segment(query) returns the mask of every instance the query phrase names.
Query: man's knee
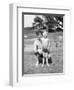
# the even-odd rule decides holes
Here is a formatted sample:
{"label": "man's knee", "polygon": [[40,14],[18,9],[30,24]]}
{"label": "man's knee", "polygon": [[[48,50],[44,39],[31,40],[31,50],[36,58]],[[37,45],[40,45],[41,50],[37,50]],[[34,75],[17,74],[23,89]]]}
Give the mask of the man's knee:
{"label": "man's knee", "polygon": [[39,54],[38,58],[39,64],[43,62],[43,55],[41,54]]}
{"label": "man's knee", "polygon": [[48,59],[48,63],[51,64],[52,62],[52,58],[50,56]]}

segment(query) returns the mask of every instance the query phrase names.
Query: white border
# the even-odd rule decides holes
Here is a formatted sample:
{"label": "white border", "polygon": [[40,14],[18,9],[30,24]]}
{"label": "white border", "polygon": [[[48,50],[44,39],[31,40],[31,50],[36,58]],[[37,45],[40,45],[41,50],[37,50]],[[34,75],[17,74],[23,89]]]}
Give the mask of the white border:
{"label": "white border", "polygon": [[[54,78],[57,77],[59,79],[61,78],[59,77],[62,77],[62,80],[64,77],[64,79],[68,77],[69,71],[69,67],[67,59],[68,60],[66,53],[68,50],[67,51],[68,47],[67,49],[66,46],[69,42],[68,39],[69,41],[69,37],[68,37],[70,32],[70,9],[66,8],[59,8],[49,7],[49,10],[47,7],[46,9],[44,8],[45,9],[39,8],[34,8],[36,9],[25,7],[27,8],[21,8],[25,6],[23,5],[15,4],[11,5],[10,5],[10,9],[12,9],[11,13],[10,14],[11,18],[12,18],[10,22],[11,22],[11,26],[10,29],[11,33],[10,37],[12,42],[12,46],[10,43],[10,45],[12,49],[10,52],[11,52],[11,56],[10,60],[11,58],[10,65],[10,70],[11,68],[10,75],[10,84],[13,85],[22,85],[28,83],[33,83],[33,85],[36,81],[34,80],[38,78],[37,77],[33,78],[34,77],[22,77],[22,59],[21,61],[22,55],[22,44],[21,46],[22,38],[22,29],[21,31],[22,27],[21,25],[22,21],[21,23],[22,19],[21,21],[22,17],[21,19],[22,15],[21,17],[22,14],[20,13],[24,12],[28,12],[41,13],[45,13],[60,14],[65,14],[64,25],[65,25],[64,28],[65,29],[64,34],[65,37],[63,38],[65,39],[64,42],[64,49],[65,47],[64,53],[65,57],[64,55],[63,60],[65,60],[64,64],[66,65],[65,70],[65,75],[61,76],[56,76],[58,74],[54,74],[54,77],[50,77],[49,76],[49,75],[52,76],[52,74],[44,74],[44,76],[42,73],[42,75],[38,74],[34,75],[33,74],[28,76],[41,76],[43,75],[42,79],[43,81],[43,78],[48,78],[48,77],[50,78],[51,83],[52,82],[52,78],[56,79]],[[30,79],[33,79],[33,82],[31,82],[32,80]],[[18,16],[17,18],[17,14],[18,12]],[[46,75],[47,75],[47,77],[45,77]],[[29,81],[29,82],[26,81],[30,80]],[[17,26],[18,23],[18,28]],[[66,36],[67,34],[68,36]],[[17,62],[18,60],[18,64]],[[11,15],[12,14],[14,15]]]}

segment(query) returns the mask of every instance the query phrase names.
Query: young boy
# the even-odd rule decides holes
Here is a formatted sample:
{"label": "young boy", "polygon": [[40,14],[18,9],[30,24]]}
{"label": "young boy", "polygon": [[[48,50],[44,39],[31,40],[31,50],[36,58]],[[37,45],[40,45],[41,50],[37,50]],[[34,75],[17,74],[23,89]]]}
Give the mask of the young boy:
{"label": "young boy", "polygon": [[43,66],[45,63],[49,66],[50,61],[51,63],[50,59],[51,61],[50,50],[50,42],[47,36],[47,31],[44,31],[43,33],[43,37],[41,38],[42,42],[42,46],[43,58],[44,56],[43,61]]}
{"label": "young boy", "polygon": [[40,31],[38,31],[36,32],[37,38],[34,43],[34,54],[37,56],[38,60],[36,63],[36,67],[37,66],[40,64],[42,64],[43,59],[42,61],[43,57],[42,50],[42,43],[41,38],[42,36]]}

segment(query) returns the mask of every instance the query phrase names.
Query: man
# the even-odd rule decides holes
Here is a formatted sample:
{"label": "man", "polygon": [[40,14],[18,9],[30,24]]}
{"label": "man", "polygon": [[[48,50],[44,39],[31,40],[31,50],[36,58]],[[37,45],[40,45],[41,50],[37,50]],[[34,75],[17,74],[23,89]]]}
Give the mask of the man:
{"label": "man", "polygon": [[38,60],[36,63],[36,66],[38,66],[38,65],[43,63],[42,60],[43,62],[42,58],[43,59],[42,46],[42,40],[41,39],[42,35],[40,31],[38,31],[36,32],[37,38],[34,43],[34,54],[37,56]]}

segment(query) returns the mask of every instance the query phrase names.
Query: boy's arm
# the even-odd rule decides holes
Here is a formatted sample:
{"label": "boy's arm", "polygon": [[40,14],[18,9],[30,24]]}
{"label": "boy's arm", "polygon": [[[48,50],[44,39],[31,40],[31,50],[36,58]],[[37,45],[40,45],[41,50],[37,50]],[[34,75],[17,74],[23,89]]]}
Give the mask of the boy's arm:
{"label": "boy's arm", "polygon": [[48,43],[47,48],[50,49],[51,45],[50,40],[48,38]]}

